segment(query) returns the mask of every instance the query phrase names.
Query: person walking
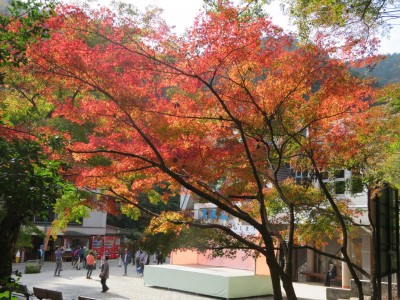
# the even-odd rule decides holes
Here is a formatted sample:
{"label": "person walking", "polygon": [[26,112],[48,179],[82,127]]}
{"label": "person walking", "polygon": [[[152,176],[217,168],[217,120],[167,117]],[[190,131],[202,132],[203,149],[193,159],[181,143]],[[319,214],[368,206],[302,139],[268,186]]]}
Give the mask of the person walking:
{"label": "person walking", "polygon": [[109,261],[109,256],[106,255],[105,258],[105,260],[101,267],[101,272],[99,276],[100,276],[101,280],[102,287],[102,291],[100,292],[104,293],[108,291],[109,289],[107,285],[106,286],[106,282],[109,277],[109,266],[108,259]]}
{"label": "person walking", "polygon": [[123,276],[127,276],[127,267],[129,263],[130,265],[131,259],[131,254],[128,250],[128,248],[125,248],[125,250],[123,256],[124,269],[124,273]]}
{"label": "person walking", "polygon": [[79,263],[79,248],[77,247],[75,247],[72,253],[72,265],[76,267],[74,268],[77,268],[77,264]]}
{"label": "person walking", "polygon": [[62,256],[64,252],[64,248],[62,247],[56,246],[55,255],[56,267],[55,271],[54,276],[60,276],[60,272],[62,271]]}
{"label": "person walking", "polygon": [[162,264],[163,264],[163,255],[161,251],[159,249],[156,254],[156,257],[157,265]]}
{"label": "person walking", "polygon": [[92,251],[89,251],[89,252],[86,258],[87,274],[87,279],[92,279],[91,276],[92,272],[94,268],[95,263],[95,259]]}
{"label": "person walking", "polygon": [[79,259],[78,262],[77,269],[80,270],[80,266],[82,262],[82,268],[85,268],[86,264],[85,263],[85,248],[83,247],[81,247],[78,252]]}
{"label": "person walking", "polygon": [[122,262],[124,251],[123,247],[120,247],[118,262],[118,267],[121,267],[122,266]]}
{"label": "person walking", "polygon": [[146,251],[142,251],[140,259],[140,273],[142,277],[144,274],[144,268],[145,266],[148,262],[148,253]]}
{"label": "person walking", "polygon": [[40,265],[43,265],[44,263],[44,258],[45,254],[44,247],[43,245],[40,245],[39,252],[38,250],[39,254]]}
{"label": "person walking", "polygon": [[[135,255],[135,259],[134,264],[135,264],[136,270],[138,270],[140,266],[140,259],[142,252],[140,248],[136,251]],[[139,271],[136,272],[139,273]]]}

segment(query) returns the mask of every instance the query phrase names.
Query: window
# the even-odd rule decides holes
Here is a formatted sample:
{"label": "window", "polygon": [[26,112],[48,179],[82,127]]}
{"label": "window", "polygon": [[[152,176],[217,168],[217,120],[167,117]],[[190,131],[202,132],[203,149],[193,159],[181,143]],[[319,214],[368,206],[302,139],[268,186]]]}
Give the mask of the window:
{"label": "window", "polygon": [[335,194],[344,194],[346,189],[345,182],[343,181],[336,181],[335,184]]}
{"label": "window", "polygon": [[344,170],[338,170],[340,171],[336,171],[334,175],[335,175],[335,178],[344,178]]}
{"label": "window", "polygon": [[221,220],[228,220],[228,216],[226,212],[221,212],[221,218],[220,216]]}
{"label": "window", "polygon": [[350,190],[352,194],[360,193],[363,192],[363,185],[362,178],[358,176],[355,175],[351,177],[349,181],[350,185]]}
{"label": "window", "polygon": [[212,220],[216,220],[217,218],[217,214],[216,216],[217,210],[218,209],[212,209],[211,212],[211,218]]}

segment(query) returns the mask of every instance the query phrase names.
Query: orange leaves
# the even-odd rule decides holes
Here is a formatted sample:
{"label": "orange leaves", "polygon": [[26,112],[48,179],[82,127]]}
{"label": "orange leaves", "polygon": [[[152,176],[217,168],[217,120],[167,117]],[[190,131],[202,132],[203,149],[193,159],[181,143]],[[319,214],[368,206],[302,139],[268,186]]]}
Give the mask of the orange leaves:
{"label": "orange leaves", "polygon": [[[82,186],[99,187],[110,187],[133,201],[137,193],[149,191],[154,183],[173,182],[172,188],[179,189],[183,186],[203,198],[224,207],[230,196],[257,195],[267,196],[265,188],[272,183],[279,187],[278,176],[270,170],[292,163],[305,169],[312,168],[310,158],[314,159],[321,169],[335,162],[338,155],[348,159],[361,150],[355,133],[364,125],[365,112],[375,95],[368,85],[351,75],[346,63],[332,58],[331,48],[320,45],[295,46],[294,38],[272,24],[268,18],[255,17],[241,18],[234,6],[228,5],[216,13],[210,12],[201,16],[184,39],[173,36],[155,14],[142,16],[117,16],[106,10],[88,15],[83,10],[67,7],[48,24],[53,30],[52,38],[32,48],[30,54],[38,74],[47,76],[50,87],[64,86],[70,92],[54,98],[58,115],[82,126],[85,134],[83,139],[72,142],[69,148],[79,165],[77,182]],[[108,164],[92,164],[100,155]],[[149,20],[153,18],[158,21],[154,28]],[[236,216],[248,217],[236,211]]]}

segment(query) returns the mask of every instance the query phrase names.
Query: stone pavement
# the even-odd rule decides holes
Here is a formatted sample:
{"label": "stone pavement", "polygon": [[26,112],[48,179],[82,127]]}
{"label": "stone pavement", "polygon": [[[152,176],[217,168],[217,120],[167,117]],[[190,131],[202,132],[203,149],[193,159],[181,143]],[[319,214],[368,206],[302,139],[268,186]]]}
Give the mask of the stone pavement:
{"label": "stone pavement", "polygon": [[[60,277],[54,276],[55,262],[45,262],[41,272],[36,274],[23,274],[25,263],[13,264],[13,270],[17,269],[22,272],[21,283],[26,285],[31,292],[34,286],[51,290],[62,291],[64,300],[77,300],[79,295],[98,299],[113,300],[129,300],[133,299],[150,300],[211,300],[216,298],[179,291],[147,286],[144,286],[143,278],[136,273],[135,267],[131,264],[128,267],[128,275],[123,277],[123,267],[118,267],[118,260],[110,260],[110,277],[107,281],[107,284],[110,289],[107,293],[101,293],[101,287],[99,275],[99,268],[93,270],[92,279],[86,279],[86,270],[77,270],[72,267],[71,262],[67,262],[63,263],[63,270]],[[321,284],[305,284],[295,283],[295,289],[299,300],[322,300],[326,299],[326,294],[325,287]],[[257,297],[249,298],[252,300],[272,300],[273,296]]]}

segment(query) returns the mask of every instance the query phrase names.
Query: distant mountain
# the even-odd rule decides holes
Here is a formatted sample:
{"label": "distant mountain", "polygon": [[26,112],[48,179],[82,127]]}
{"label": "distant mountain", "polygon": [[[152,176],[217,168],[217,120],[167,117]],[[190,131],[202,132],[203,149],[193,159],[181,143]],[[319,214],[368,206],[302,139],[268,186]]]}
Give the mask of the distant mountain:
{"label": "distant mountain", "polygon": [[376,86],[384,86],[390,83],[395,83],[400,82],[400,53],[396,53],[387,55],[386,59],[380,61],[373,69],[367,68],[355,69],[354,72],[357,76],[365,77],[376,78],[377,82]]}
{"label": "distant mountain", "polygon": [[372,74],[374,74],[374,77],[377,78],[381,85],[385,85],[389,83],[393,83],[400,82],[400,53],[394,53],[396,54],[391,54],[387,56],[385,60],[381,61],[372,71]]}

